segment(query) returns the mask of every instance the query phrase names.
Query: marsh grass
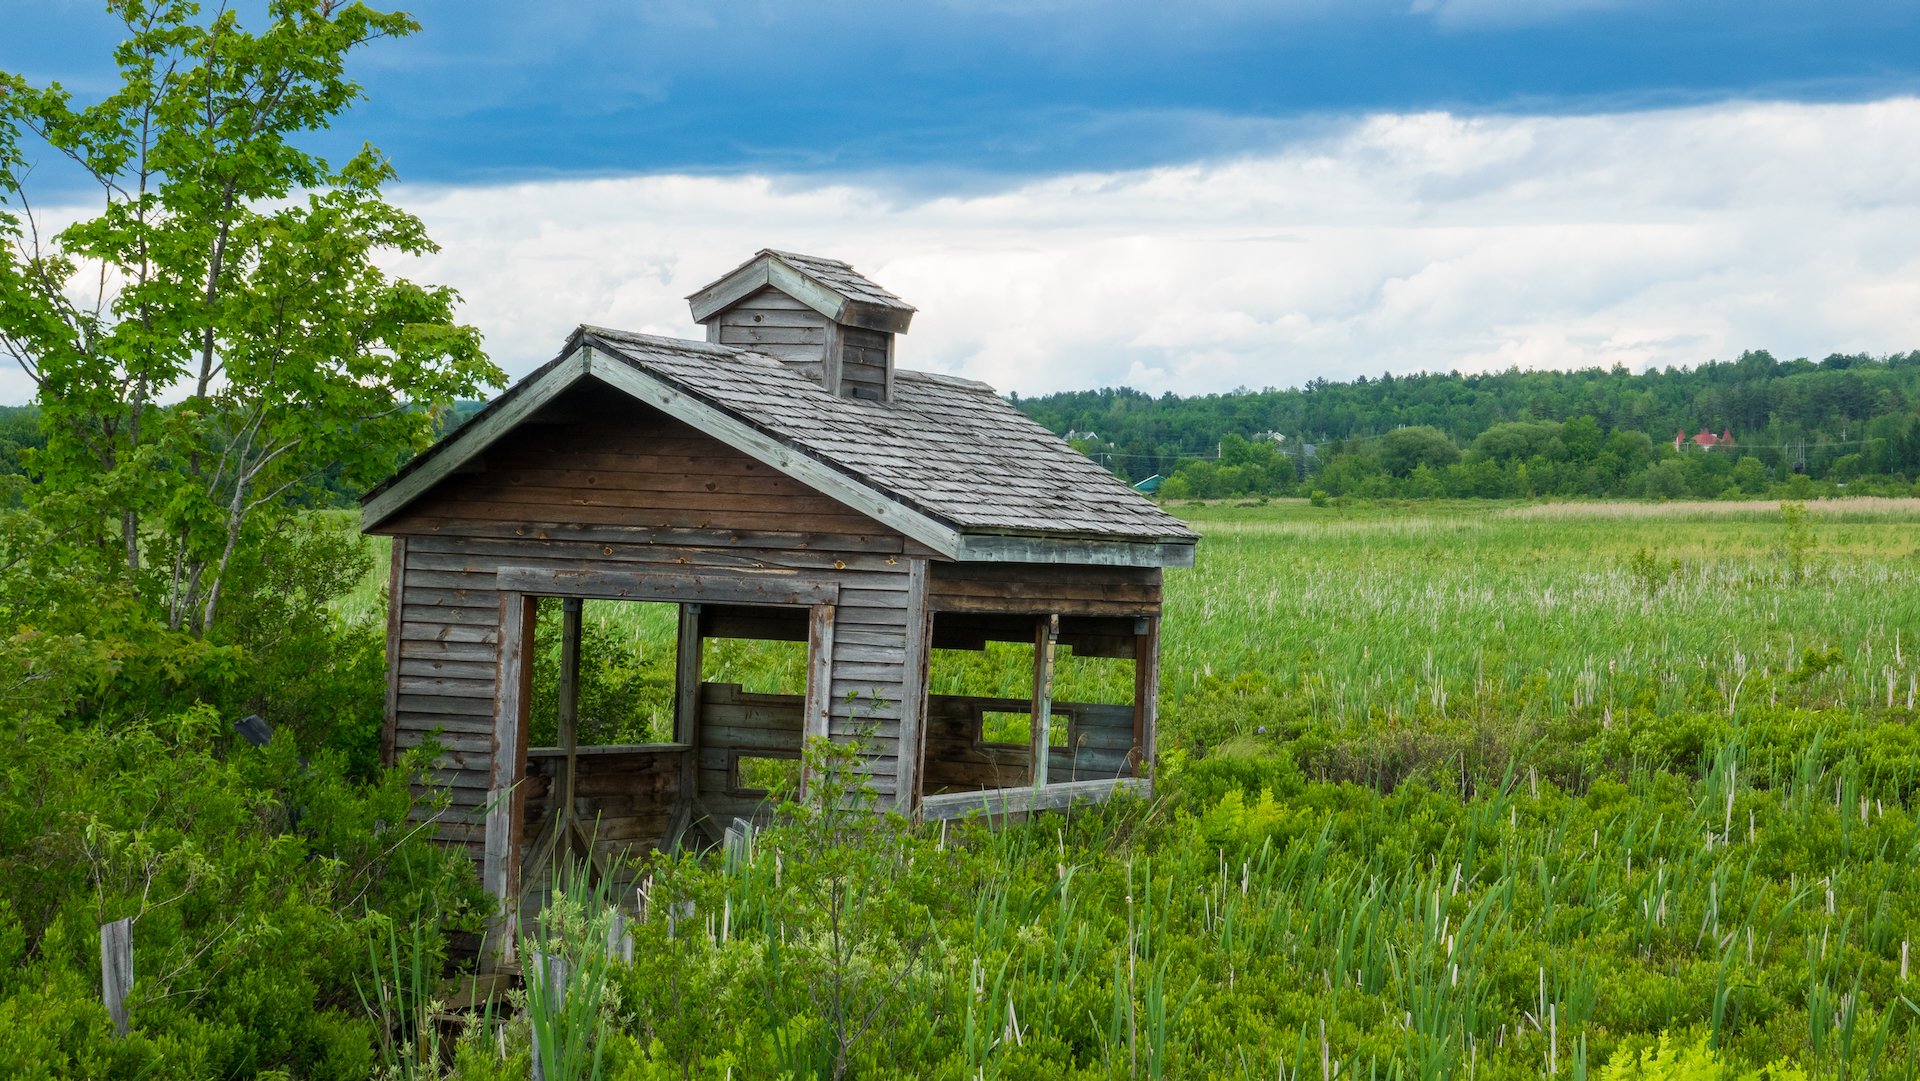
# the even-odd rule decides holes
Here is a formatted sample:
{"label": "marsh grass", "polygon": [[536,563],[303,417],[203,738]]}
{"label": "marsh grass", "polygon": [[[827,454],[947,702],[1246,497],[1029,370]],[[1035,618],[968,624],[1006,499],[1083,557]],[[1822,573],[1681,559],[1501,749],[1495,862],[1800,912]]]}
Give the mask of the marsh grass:
{"label": "marsh grass", "polygon": [[[1920,1077],[1920,1008],[1908,958],[1920,924],[1920,738],[1914,735],[1920,628],[1920,507],[1880,500],[1857,506],[1813,503],[1798,525],[1777,506],[1643,511],[1436,506],[1185,508],[1205,536],[1198,568],[1168,573],[1160,794],[989,832],[972,825],[880,829],[813,866],[802,835],[767,834],[731,860],[659,859],[655,893],[688,900],[700,916],[671,927],[670,904],[653,905],[635,967],[618,975],[632,1008],[609,1037],[609,1063],[639,1076],[670,1063],[675,1075],[745,1076],[800,1048],[837,1047],[831,1066],[804,1071],[960,1077],[1490,1078],[1620,1076],[1635,1056],[1685,1046],[1706,1077],[1784,1061],[1813,1077]],[[869,858],[873,932],[838,952],[814,908],[792,908],[793,885]],[[817,989],[841,972],[885,1002],[883,1039],[823,1043],[836,1014]],[[1028,651],[1011,646],[935,659],[935,678],[1024,695]],[[1093,665],[1080,693],[1106,693],[1125,665]]]}

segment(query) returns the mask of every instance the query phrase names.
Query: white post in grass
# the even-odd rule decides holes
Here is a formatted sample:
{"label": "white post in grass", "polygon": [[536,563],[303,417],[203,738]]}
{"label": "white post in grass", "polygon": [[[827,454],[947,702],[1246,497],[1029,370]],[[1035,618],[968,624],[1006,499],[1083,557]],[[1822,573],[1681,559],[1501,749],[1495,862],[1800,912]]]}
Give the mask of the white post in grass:
{"label": "white post in grass", "polygon": [[131,918],[125,918],[100,926],[100,940],[104,1005],[112,1021],[116,1037],[125,1037],[130,1029],[126,1003],[134,977],[131,938]]}

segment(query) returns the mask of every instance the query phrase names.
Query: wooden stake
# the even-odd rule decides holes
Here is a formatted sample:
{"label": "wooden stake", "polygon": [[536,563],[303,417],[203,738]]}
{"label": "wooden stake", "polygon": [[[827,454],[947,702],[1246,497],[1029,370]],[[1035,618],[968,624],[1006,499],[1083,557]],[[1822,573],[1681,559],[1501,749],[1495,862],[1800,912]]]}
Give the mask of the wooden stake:
{"label": "wooden stake", "polygon": [[103,992],[103,1003],[112,1020],[116,1037],[125,1037],[130,1029],[126,1001],[134,978],[133,959],[130,933],[132,918],[124,918],[101,926],[100,934]]}

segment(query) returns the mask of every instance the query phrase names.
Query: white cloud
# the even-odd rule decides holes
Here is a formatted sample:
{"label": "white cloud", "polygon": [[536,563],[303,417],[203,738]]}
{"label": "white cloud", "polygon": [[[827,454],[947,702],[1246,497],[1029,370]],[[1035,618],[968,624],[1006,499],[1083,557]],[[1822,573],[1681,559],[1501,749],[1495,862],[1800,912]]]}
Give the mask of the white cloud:
{"label": "white cloud", "polygon": [[986,193],[919,197],[871,183],[794,178],[653,176],[393,192],[396,201],[424,217],[443,254],[397,270],[459,288],[495,359],[516,376],[547,360],[579,322],[698,337],[683,297],[766,245],[844,257],[921,309],[900,350],[906,366],[966,374],[1022,394],[1119,384],[1189,393],[1428,369],[1693,364],[1759,347],[1787,356],[1920,349],[1920,100],[1849,105],[1756,104],[1575,118],[1463,118],[1446,114],[1378,115],[1256,158],[1128,172],[1050,177]]}
{"label": "white cloud", "polygon": [[1375,116],[1258,158],[1118,173],[1055,176],[984,194],[909,197],[873,184],[780,178],[655,176],[396,193],[426,219],[445,253],[410,272],[459,287],[498,360],[516,375],[544,360],[581,321],[696,336],[682,297],[765,245],[844,257],[922,309],[901,350],[906,365],[966,374],[1024,394],[1129,382],[1151,391],[1197,392],[1419,369],[1693,364],[1760,346],[1785,355],[1920,348],[1920,101],[1904,99],[1857,105],[1746,105],[1574,118],[1464,118],[1443,114]]}

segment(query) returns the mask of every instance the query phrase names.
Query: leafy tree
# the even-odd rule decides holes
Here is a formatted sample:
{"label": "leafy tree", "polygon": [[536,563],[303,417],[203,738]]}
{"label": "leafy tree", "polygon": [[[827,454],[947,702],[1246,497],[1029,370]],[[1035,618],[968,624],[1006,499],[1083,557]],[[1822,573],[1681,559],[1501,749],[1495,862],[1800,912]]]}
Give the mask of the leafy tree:
{"label": "leafy tree", "polygon": [[1418,467],[1440,468],[1451,464],[1459,459],[1459,452],[1445,432],[1428,425],[1418,425],[1389,431],[1381,440],[1380,455],[1383,467],[1394,476],[1406,476]]}
{"label": "leafy tree", "polygon": [[[271,0],[262,31],[248,32],[230,9],[203,20],[191,0],[108,0],[128,34],[114,54],[121,79],[109,96],[83,106],[58,84],[38,88],[16,74],[0,74],[0,343],[34,381],[47,445],[30,462],[43,480],[33,506],[49,530],[41,550],[129,590],[173,628],[203,632],[216,624],[227,576],[248,548],[264,542],[289,497],[329,473],[339,484],[365,484],[430,435],[430,409],[501,381],[472,328],[454,322],[455,293],[389,275],[379,264],[435,250],[420,221],[381,198],[393,168],[370,146],[337,167],[299,145],[301,137],[327,127],[360,93],[344,72],[348,55],[370,41],[417,30],[408,17],[332,0]],[[34,170],[29,142],[87,177],[99,197],[98,212],[56,230],[37,216],[26,184]]]}

